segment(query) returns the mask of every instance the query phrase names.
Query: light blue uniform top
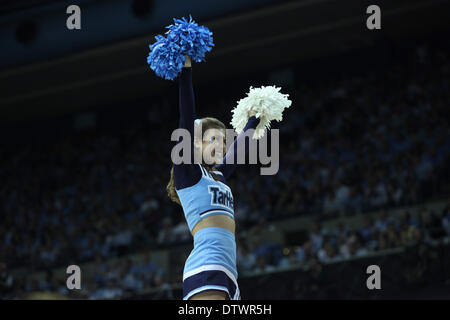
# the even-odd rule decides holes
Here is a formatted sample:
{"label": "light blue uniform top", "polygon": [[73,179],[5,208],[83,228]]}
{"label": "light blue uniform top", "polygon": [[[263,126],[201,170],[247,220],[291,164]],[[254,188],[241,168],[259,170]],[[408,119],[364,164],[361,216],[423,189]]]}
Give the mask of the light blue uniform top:
{"label": "light blue uniform top", "polygon": [[[226,215],[234,219],[234,202],[231,190],[227,185],[222,182],[214,180],[210,173],[198,163],[202,172],[202,176],[198,182],[195,185],[176,191],[181,203],[188,226],[191,232],[195,225],[204,218],[211,215]],[[222,175],[221,171],[214,171],[215,174]]]}

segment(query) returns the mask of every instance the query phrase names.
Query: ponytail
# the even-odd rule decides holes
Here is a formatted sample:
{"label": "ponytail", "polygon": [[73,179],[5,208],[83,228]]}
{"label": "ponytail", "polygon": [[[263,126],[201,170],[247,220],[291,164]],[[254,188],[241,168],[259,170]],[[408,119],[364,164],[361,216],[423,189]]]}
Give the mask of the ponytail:
{"label": "ponytail", "polygon": [[173,168],[172,166],[170,173],[170,179],[168,183],[166,188],[168,195],[169,198],[174,202],[180,205],[181,205],[181,203],[175,189],[174,177]]}

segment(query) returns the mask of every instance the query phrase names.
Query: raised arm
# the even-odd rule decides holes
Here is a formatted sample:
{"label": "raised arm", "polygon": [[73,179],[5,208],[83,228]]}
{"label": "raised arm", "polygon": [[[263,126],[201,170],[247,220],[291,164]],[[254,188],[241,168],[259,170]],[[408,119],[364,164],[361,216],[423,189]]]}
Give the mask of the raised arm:
{"label": "raised arm", "polygon": [[227,152],[223,159],[222,164],[216,166],[217,170],[221,171],[225,179],[228,179],[232,174],[236,168],[237,164],[238,145],[244,143],[245,149],[245,157],[247,156],[249,148],[249,140],[252,135],[249,136],[246,132],[249,129],[255,129],[259,123],[259,118],[258,120],[253,114],[248,120],[247,124],[243,130],[234,141]]}
{"label": "raised arm", "polygon": [[191,136],[191,142],[193,141],[194,133],[194,123],[196,115],[195,106],[195,100],[193,87],[192,80],[192,70],[190,58],[187,55],[186,59],[186,63],[182,70],[179,81],[179,111],[180,115],[179,122],[179,128],[187,129]]}
{"label": "raised arm", "polygon": [[179,190],[196,184],[201,179],[201,172],[199,167],[193,164],[194,122],[196,118],[194,90],[193,91],[191,61],[189,56],[186,56],[186,63],[182,70],[179,81],[179,111],[180,115],[179,122],[179,128],[188,130],[190,134],[191,156],[191,160],[190,164],[184,164],[174,165],[174,175],[175,187]]}

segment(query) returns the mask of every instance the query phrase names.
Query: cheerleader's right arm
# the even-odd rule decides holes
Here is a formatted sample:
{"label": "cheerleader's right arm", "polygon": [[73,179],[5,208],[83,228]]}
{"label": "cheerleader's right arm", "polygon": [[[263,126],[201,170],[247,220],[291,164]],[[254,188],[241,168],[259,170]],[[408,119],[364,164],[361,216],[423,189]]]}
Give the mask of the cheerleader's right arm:
{"label": "cheerleader's right arm", "polygon": [[195,100],[192,81],[192,71],[190,58],[187,55],[186,63],[181,72],[179,83],[179,112],[180,116],[179,121],[179,128],[186,129],[189,133],[190,138],[191,154],[190,163],[174,165],[174,180],[176,189],[179,190],[196,184],[200,179],[202,175],[200,167],[194,163],[193,151],[194,135],[195,108]]}

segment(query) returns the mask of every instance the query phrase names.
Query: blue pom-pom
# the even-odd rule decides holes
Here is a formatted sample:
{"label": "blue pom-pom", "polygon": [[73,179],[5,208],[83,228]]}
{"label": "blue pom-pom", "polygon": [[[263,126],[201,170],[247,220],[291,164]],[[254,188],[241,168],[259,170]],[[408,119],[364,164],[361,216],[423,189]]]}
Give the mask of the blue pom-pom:
{"label": "blue pom-pom", "polygon": [[211,31],[206,26],[200,26],[190,17],[189,22],[186,18],[178,19],[174,18],[174,23],[165,28],[169,29],[166,33],[167,37],[160,35],[155,36],[156,42],[149,46],[150,52],[147,61],[151,68],[158,76],[168,80],[172,80],[178,76],[182,69],[185,63],[185,55],[189,55],[193,61],[198,62],[205,61],[205,54],[210,51],[214,45]]}
{"label": "blue pom-pom", "polygon": [[157,41],[153,44],[149,46],[151,51],[147,59],[148,65],[149,63],[151,69],[155,71],[158,76],[167,80],[173,80],[179,73],[184,65],[185,61],[185,57],[179,54],[179,50],[176,44],[172,45],[168,43],[167,39],[160,35],[155,37]]}

